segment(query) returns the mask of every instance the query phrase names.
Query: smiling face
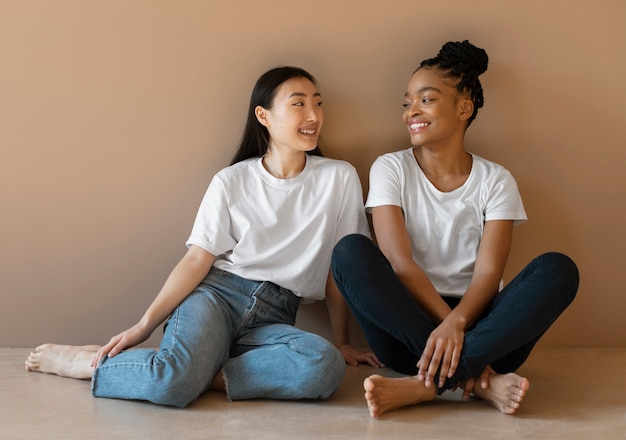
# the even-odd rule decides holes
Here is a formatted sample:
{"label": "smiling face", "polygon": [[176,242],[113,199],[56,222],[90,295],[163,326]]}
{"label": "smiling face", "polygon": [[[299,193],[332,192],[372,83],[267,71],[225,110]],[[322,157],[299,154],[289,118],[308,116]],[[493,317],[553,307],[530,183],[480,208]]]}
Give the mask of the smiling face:
{"label": "smiling face", "polygon": [[311,151],[317,147],[319,135],[324,120],[321,96],[316,86],[308,79],[301,77],[286,80],[276,91],[271,108],[267,109],[260,106],[256,108],[256,114],[258,121],[267,128],[270,136],[269,149],[275,151],[279,150],[284,151],[293,150],[301,152]]}
{"label": "smiling face", "polygon": [[403,104],[404,108],[403,119],[408,128],[412,146],[424,146],[462,141],[469,117],[472,113],[473,105],[467,94],[461,93],[457,91],[452,79],[445,78],[440,71],[432,68],[420,68],[413,75],[409,81]]}

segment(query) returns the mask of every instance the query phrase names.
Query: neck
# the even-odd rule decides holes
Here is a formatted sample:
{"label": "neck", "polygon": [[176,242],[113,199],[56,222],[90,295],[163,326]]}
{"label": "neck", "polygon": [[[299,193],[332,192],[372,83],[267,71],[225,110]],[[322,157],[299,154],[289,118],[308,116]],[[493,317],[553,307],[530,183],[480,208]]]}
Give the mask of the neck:
{"label": "neck", "polygon": [[422,147],[418,147],[413,150],[416,159],[420,167],[428,175],[436,176],[457,175],[466,175],[470,172],[472,164],[471,155],[463,149],[459,149],[446,151],[438,150],[434,151]]}
{"label": "neck", "polygon": [[265,169],[273,176],[280,179],[286,179],[295,177],[302,172],[306,164],[306,153],[298,151],[291,153],[281,153],[274,151],[270,148],[265,154],[262,159],[262,163]]}

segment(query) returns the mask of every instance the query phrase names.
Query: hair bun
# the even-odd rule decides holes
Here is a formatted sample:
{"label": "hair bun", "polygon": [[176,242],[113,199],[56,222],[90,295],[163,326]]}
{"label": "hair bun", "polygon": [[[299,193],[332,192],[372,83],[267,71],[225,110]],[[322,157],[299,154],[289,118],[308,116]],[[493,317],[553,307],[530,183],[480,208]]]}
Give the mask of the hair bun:
{"label": "hair bun", "polygon": [[458,63],[467,65],[471,69],[476,71],[477,75],[484,73],[487,69],[488,65],[488,57],[486,51],[483,49],[473,45],[467,40],[460,42],[448,42],[442,47],[438,55],[442,59],[453,65]]}

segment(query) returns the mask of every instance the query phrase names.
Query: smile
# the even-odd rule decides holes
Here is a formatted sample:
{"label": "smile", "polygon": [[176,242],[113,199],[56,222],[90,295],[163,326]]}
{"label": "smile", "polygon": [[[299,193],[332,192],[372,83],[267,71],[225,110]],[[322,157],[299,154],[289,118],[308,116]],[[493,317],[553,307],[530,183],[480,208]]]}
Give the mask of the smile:
{"label": "smile", "polygon": [[409,125],[409,128],[413,130],[426,127],[431,124],[425,122],[422,122],[418,123],[413,123]]}
{"label": "smile", "polygon": [[300,129],[299,132],[303,134],[310,135],[312,135],[316,133],[316,129]]}

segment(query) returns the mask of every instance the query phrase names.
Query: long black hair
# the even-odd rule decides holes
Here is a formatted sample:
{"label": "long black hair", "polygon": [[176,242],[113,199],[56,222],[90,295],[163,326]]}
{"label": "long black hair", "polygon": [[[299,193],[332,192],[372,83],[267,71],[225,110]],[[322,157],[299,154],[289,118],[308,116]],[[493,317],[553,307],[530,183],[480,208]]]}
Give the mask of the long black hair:
{"label": "long black hair", "polygon": [[[250,158],[263,156],[268,151],[270,138],[267,128],[258,121],[255,112],[256,107],[260,106],[266,109],[272,108],[277,89],[285,82],[294,78],[305,78],[309,80],[317,87],[317,81],[310,73],[303,69],[297,67],[285,66],[272,69],[263,74],[257,81],[253,89],[248,110],[246,123],[238,149],[232,160],[231,165]],[[321,156],[321,152],[317,146],[315,149],[306,153]]]}
{"label": "long black hair", "polygon": [[471,44],[467,39],[461,42],[447,42],[441,49],[436,57],[428,59],[422,61],[419,67],[416,71],[424,67],[435,67],[439,69],[445,77],[451,77],[458,80],[456,87],[459,92],[467,90],[474,105],[473,113],[468,120],[468,127],[475,118],[479,109],[484,105],[483,89],[478,77],[487,70],[488,62],[488,57],[485,50]]}

